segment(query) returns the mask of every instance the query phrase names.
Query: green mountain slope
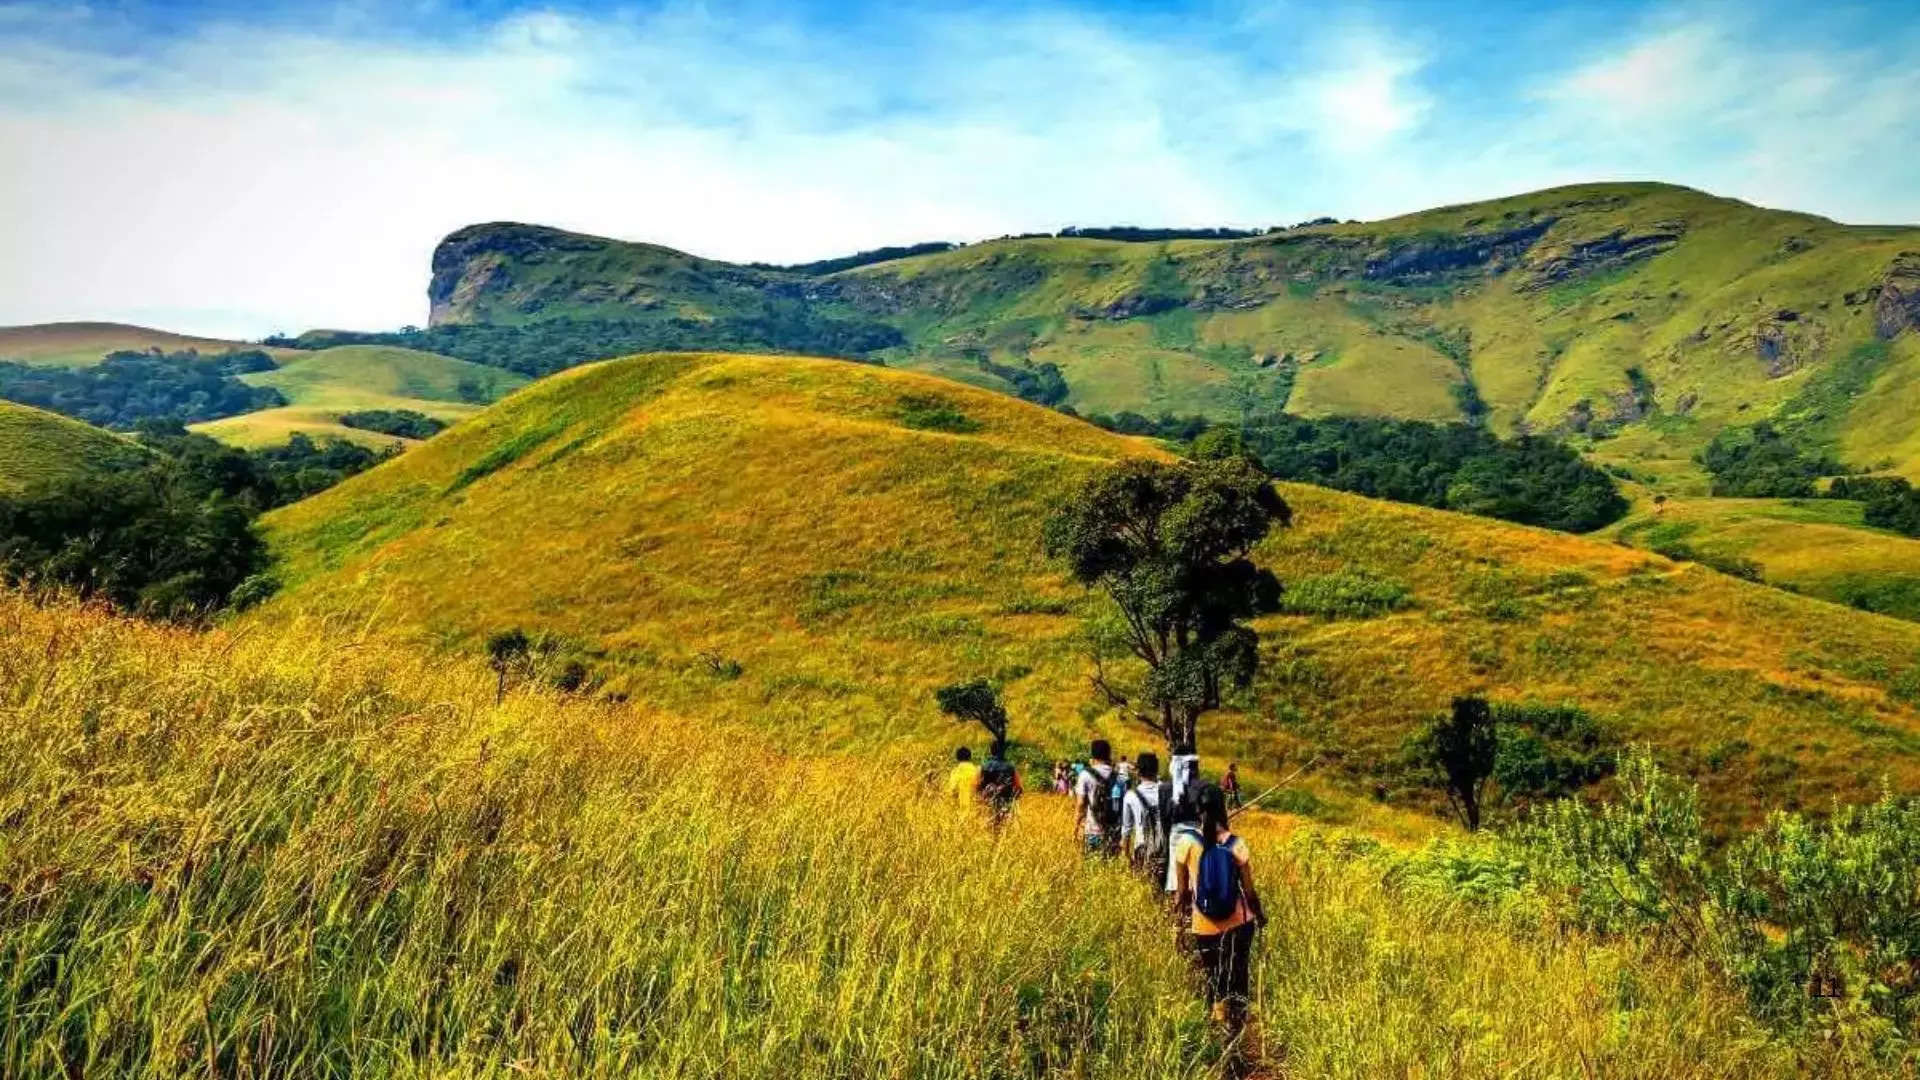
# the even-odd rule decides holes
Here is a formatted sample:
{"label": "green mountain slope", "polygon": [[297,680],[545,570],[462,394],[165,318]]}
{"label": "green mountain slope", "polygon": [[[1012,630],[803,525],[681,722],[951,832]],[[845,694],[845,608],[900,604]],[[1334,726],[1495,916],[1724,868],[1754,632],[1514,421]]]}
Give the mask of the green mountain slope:
{"label": "green mountain slope", "polygon": [[278,369],[241,376],[243,382],[280,389],[289,405],[209,422],[195,428],[224,441],[248,447],[282,443],[294,432],[343,438],[382,447],[395,441],[395,437],[348,427],[338,422],[342,413],[373,409],[407,409],[450,422],[463,419],[528,381],[522,376],[495,368],[410,349],[380,346],[342,346],[315,351],[288,350],[278,358]]}
{"label": "green mountain slope", "polygon": [[[1099,731],[1141,748],[1149,738],[1092,705],[1078,617],[1098,607],[1040,555],[1038,528],[1053,499],[1101,463],[1153,448],[1000,394],[873,366],[793,358],[681,354],[596,363],[537,383],[406,455],[263,519],[288,588],[250,619],[316,616],[472,655],[489,633],[516,626],[551,635],[605,687],[681,716],[761,725],[800,745],[940,744],[956,732],[933,708],[931,690],[953,680],[989,674],[1005,682],[1019,740],[1041,753],[1063,751]],[[1832,794],[1871,794],[1882,775],[1920,781],[1920,626],[1846,610],[1604,542],[1286,484],[1298,521],[1256,554],[1310,598],[1359,573],[1401,587],[1406,605],[1386,616],[1284,615],[1263,620],[1264,673],[1255,691],[1210,726],[1206,751],[1267,775],[1319,755],[1339,792],[1370,792],[1411,728],[1460,692],[1581,704],[1701,775],[1725,814],[1753,809],[1756,784],[1770,801],[1820,803]],[[961,432],[915,427],[930,398],[971,420]]]}
{"label": "green mountain slope", "polygon": [[93,469],[108,468],[142,458],[146,452],[135,444],[101,428],[27,406],[0,400],[0,495],[25,488],[31,484],[74,477]]}
{"label": "green mountain slope", "polygon": [[1920,472],[1920,344],[1920,229],[1846,226],[1655,183],[1574,186],[1374,222],[1298,228],[1243,240],[1137,243],[1054,237],[996,241],[819,276],[728,265],[658,248],[522,226],[479,226],[453,234],[435,254],[431,295],[436,323],[523,322],[559,316],[723,320],[777,309],[894,325],[908,340],[881,354],[888,362],[1007,391],[1042,364],[1056,365],[1068,388],[1065,401],[1083,412],[1202,412],[1218,416],[1283,405],[1298,414],[1376,414],[1445,420],[1482,412],[1498,431],[1551,431],[1593,442],[1594,455],[1681,491],[1704,486],[1690,456],[1721,427],[1777,416],[1856,462]]}

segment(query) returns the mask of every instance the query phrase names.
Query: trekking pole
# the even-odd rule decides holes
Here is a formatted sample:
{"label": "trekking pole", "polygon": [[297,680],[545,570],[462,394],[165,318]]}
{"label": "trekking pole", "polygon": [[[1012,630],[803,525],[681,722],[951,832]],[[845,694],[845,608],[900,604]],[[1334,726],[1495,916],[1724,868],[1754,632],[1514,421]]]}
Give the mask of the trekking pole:
{"label": "trekking pole", "polygon": [[1237,816],[1244,811],[1251,808],[1260,801],[1289,784],[1317,762],[1318,758],[1311,759],[1281,781],[1252,798],[1244,801],[1242,805],[1230,811],[1228,816],[1229,820]]}

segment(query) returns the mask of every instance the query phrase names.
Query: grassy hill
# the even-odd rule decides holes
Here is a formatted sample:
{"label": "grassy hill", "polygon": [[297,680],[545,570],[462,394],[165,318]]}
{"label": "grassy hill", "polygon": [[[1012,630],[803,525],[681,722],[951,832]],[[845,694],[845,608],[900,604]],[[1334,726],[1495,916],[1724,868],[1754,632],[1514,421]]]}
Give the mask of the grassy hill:
{"label": "grassy hill", "polygon": [[[186,335],[125,324],[102,322],[65,322],[0,328],[0,359],[41,366],[83,367],[98,363],[102,356],[111,351],[160,349],[169,352],[191,350],[209,354],[258,347],[247,343]],[[277,358],[287,356],[292,350],[266,349]]]}
{"label": "grassy hill", "polygon": [[[1157,898],[1117,865],[1081,857],[1063,800],[1033,794],[991,839],[977,818],[932,795],[919,770],[898,759],[800,754],[760,731],[527,687],[496,703],[485,666],[386,647],[340,621],[190,633],[0,592],[0,751],[8,762],[8,842],[0,847],[0,1011],[0,1073],[11,1075],[598,1075],[881,1078],[1130,1077],[1152,1080],[1218,1075],[1221,1049]],[[1474,899],[1506,894],[1486,849],[1456,844],[1405,854],[1345,832],[1296,831],[1294,820],[1256,813],[1237,820],[1273,920],[1254,952],[1255,1074],[1346,1078],[1515,1075],[1753,1079],[1899,1073],[1895,1055],[1853,1035],[1768,1038],[1723,975],[1650,934],[1597,938],[1559,925],[1523,893],[1509,909]]]}
{"label": "grassy hill", "polygon": [[372,409],[408,409],[449,422],[464,419],[527,381],[524,377],[503,370],[410,349],[381,346],[344,346],[314,351],[285,350],[277,357],[278,369],[241,376],[243,382],[278,389],[290,403],[286,406],[200,424],[195,429],[237,445],[252,447],[281,443],[295,432],[341,438],[384,447],[396,438],[339,424],[342,413]]}
{"label": "grassy hill", "polygon": [[995,241],[818,276],[728,265],[657,248],[522,226],[479,226],[451,236],[435,255],[432,295],[436,323],[527,322],[559,316],[719,320],[779,303],[898,326],[907,343],[883,353],[888,362],[1009,391],[1034,365],[1056,364],[1076,410],[1236,414],[1249,407],[1446,419],[1482,409],[1496,430],[1556,431],[1589,441],[1593,453],[1669,486],[1699,483],[1690,456],[1721,427],[1777,415],[1858,463],[1920,471],[1920,438],[1908,400],[1920,381],[1920,229],[1846,226],[1656,183],[1578,185],[1373,222],[1296,228],[1247,239],[1138,243],[1058,237]]}
{"label": "grassy hill", "polygon": [[33,483],[60,479],[134,460],[146,453],[134,443],[91,425],[26,406],[0,400],[0,496]]}
{"label": "grassy hill", "polygon": [[[1005,396],[909,373],[832,361],[686,353],[593,364],[535,384],[415,451],[264,520],[289,587],[255,618],[271,623],[305,613],[471,655],[488,633],[514,626],[547,633],[612,690],[682,717],[754,726],[806,747],[936,746],[959,735],[931,707],[933,687],[984,673],[1005,682],[1018,738],[1042,754],[1065,752],[1100,731],[1142,748],[1148,741],[1089,703],[1078,617],[1098,606],[1040,556],[1037,529],[1052,499],[1101,463],[1151,448]],[[1751,584],[1613,544],[1289,484],[1298,525],[1270,540],[1257,556],[1295,586],[1303,612],[1263,620],[1264,672],[1255,690],[1208,729],[1206,752],[1268,774],[1319,757],[1332,795],[1372,791],[1410,728],[1460,692],[1581,705],[1700,777],[1722,814],[1750,814],[1758,803],[1814,805],[1920,777],[1920,627]],[[1357,574],[1405,594],[1398,610],[1359,618],[1321,603]]]}

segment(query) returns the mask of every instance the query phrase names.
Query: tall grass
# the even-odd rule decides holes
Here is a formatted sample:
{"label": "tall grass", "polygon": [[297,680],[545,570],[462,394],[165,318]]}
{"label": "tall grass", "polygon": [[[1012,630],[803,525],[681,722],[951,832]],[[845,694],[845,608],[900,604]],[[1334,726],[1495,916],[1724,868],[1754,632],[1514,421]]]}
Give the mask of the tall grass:
{"label": "tall grass", "polygon": [[[1217,1070],[1222,1054],[1151,894],[1116,868],[1082,863],[1059,801],[1032,796],[997,838],[900,761],[787,756],[749,731],[703,728],[644,711],[523,689],[496,708],[485,668],[422,662],[319,625],[196,635],[0,593],[0,1014],[0,1075],[315,1076],[587,1075],[828,1077],[1195,1076]],[[1769,1042],[1701,972],[1627,943],[1603,947],[1479,913],[1446,891],[1383,885],[1381,866],[1335,848],[1284,841],[1278,823],[1247,824],[1275,920],[1259,948],[1256,1060],[1264,1070],[1307,1076],[1783,1076],[1837,1064]]]}

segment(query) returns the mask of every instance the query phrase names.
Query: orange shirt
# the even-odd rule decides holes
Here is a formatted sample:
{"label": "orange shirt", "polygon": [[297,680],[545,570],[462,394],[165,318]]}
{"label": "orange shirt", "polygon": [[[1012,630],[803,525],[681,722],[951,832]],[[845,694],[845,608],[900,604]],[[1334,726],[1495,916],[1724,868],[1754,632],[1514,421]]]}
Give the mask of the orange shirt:
{"label": "orange shirt", "polygon": [[[1197,891],[1200,863],[1204,848],[1203,844],[1194,836],[1176,835],[1171,855],[1173,862],[1184,868],[1189,895]],[[1246,894],[1243,887],[1235,913],[1225,920],[1217,921],[1208,918],[1199,911],[1196,904],[1192,911],[1192,928],[1195,935],[1208,936],[1224,933],[1250,921],[1251,915]],[[1228,848],[1240,866],[1244,867],[1250,863],[1250,849],[1244,840],[1233,834],[1227,841]]]}

